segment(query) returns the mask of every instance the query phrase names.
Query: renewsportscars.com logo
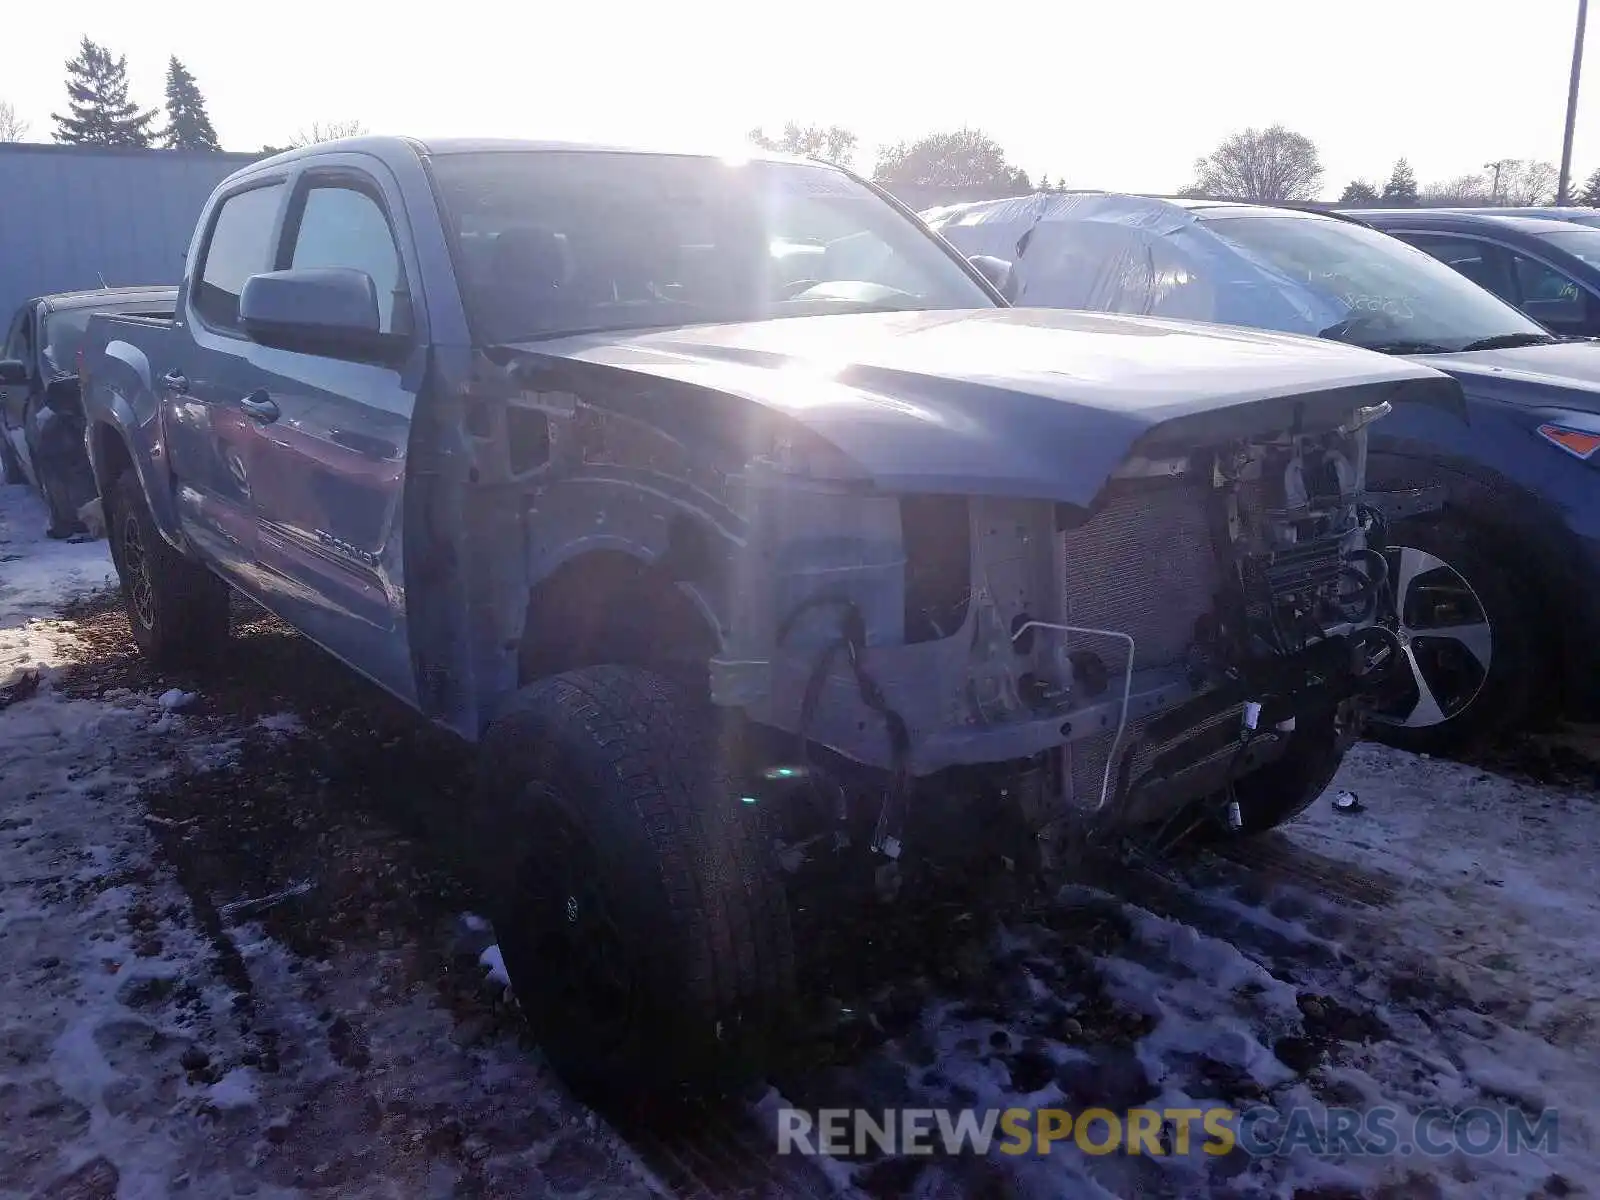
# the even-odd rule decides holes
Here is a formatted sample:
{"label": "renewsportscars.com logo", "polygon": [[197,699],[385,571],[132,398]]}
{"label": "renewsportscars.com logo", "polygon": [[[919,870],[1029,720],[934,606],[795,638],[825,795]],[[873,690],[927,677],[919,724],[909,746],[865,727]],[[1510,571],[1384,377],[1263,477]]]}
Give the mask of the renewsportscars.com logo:
{"label": "renewsportscars.com logo", "polygon": [[1226,1155],[1238,1150],[1256,1158],[1298,1153],[1341,1157],[1414,1155],[1556,1153],[1560,1142],[1557,1110],[1547,1108],[1535,1118],[1517,1107],[1426,1108],[1416,1113],[1391,1107],[1310,1109],[1261,1106],[1243,1110],[1224,1108],[1132,1108],[1120,1113],[1107,1109],[884,1109],[777,1109],[778,1153],[858,1158],[872,1152],[897,1155],[987,1155],[992,1149],[1007,1155],[1050,1154],[1055,1147],[1071,1147],[1088,1155]]}

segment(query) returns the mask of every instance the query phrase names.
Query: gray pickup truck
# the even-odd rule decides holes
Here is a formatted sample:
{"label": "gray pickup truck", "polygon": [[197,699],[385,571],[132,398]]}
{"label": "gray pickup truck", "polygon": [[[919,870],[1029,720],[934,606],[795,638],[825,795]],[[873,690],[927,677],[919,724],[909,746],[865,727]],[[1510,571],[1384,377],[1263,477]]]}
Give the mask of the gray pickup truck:
{"label": "gray pickup truck", "polygon": [[173,321],[97,315],[89,328],[83,381],[91,454],[135,639],[158,663],[203,663],[225,652],[231,585],[482,753],[471,866],[485,892],[516,992],[550,1057],[576,1084],[642,1089],[708,1083],[757,1065],[792,997],[795,958],[783,874],[805,855],[855,853],[868,873],[942,851],[936,831],[960,828],[962,845],[1008,828],[1041,854],[1079,834],[1188,828],[1245,836],[1295,816],[1326,786],[1373,690],[1399,656],[1382,550],[1384,517],[1363,498],[1366,428],[1397,402],[1460,404],[1458,386],[1427,367],[1309,339],[1159,320],[1006,307],[991,260],[968,261],[876,188],[826,164],[520,143],[373,138],[327,143],[254,163],[222,183],[201,215]]}

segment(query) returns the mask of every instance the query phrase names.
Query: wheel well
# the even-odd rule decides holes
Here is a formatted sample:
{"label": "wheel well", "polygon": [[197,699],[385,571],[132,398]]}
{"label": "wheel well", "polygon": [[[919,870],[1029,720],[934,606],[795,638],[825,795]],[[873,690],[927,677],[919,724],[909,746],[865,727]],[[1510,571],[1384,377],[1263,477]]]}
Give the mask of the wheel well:
{"label": "wheel well", "polygon": [[1537,661],[1554,670],[1554,685],[1544,706],[1563,710],[1581,698],[1586,684],[1581,664],[1590,660],[1572,652],[1570,631],[1580,627],[1579,598],[1588,595],[1570,567],[1578,558],[1563,551],[1556,521],[1537,498],[1509,485],[1495,486],[1462,475],[1448,480],[1449,496],[1443,509],[1414,519],[1436,522],[1447,521],[1466,530],[1500,568],[1508,587],[1527,612]]}
{"label": "wheel well", "polygon": [[704,687],[704,665],[721,644],[713,622],[667,570],[616,551],[594,551],[564,564],[533,589],[519,653],[520,684],[583,666],[614,664],[648,667],[678,676],[692,676]]}
{"label": "wheel well", "polygon": [[1418,518],[1425,520],[1447,519],[1473,527],[1495,543],[1497,555],[1523,569],[1515,572],[1524,586],[1560,591],[1563,564],[1571,561],[1571,552],[1560,544],[1559,517],[1545,502],[1517,485],[1496,476],[1486,477],[1422,459],[1380,453],[1373,456],[1369,486],[1411,488],[1443,484],[1447,496],[1444,509]]}

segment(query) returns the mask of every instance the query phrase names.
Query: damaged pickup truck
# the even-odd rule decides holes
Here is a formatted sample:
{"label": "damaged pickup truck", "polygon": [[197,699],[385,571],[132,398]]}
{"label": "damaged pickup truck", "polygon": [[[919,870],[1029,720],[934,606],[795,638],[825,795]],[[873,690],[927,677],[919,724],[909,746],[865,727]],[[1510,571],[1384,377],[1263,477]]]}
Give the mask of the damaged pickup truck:
{"label": "damaged pickup truck", "polygon": [[850,174],[825,165],[543,145],[372,139],[325,143],[252,164],[222,184],[200,218],[174,320],[95,316],[83,366],[91,454],[135,639],[159,663],[203,663],[224,652],[232,586],[482,752],[472,857],[519,1000],[552,1060],[576,1084],[641,1089],[705,1083],[755,1065],[794,988],[794,948],[779,857],[817,828],[879,865],[942,849],[926,830],[1018,828],[1039,852],[1071,835],[1202,827],[1221,837],[1263,831],[1299,813],[1327,784],[1378,680],[1399,657],[1379,513],[1363,501],[1367,427],[1398,402],[1459,404],[1458,385],[1426,367],[1312,339],[1118,316],[1007,308],[986,276],[902,208]]}

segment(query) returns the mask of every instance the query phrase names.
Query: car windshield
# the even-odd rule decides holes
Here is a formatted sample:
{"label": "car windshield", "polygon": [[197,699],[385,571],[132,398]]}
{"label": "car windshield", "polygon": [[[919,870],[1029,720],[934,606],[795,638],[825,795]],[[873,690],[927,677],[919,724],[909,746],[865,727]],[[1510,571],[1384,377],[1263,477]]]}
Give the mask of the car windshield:
{"label": "car windshield", "polygon": [[1418,353],[1456,351],[1478,343],[1520,338],[1549,340],[1543,327],[1425,252],[1369,227],[1339,220],[1283,215],[1243,215],[1204,218],[1212,232],[1259,258],[1292,279],[1340,303],[1347,316],[1320,332],[1322,336],[1374,349]]}
{"label": "car windshield", "polygon": [[1570,230],[1565,230],[1539,234],[1540,239],[1592,266],[1600,267],[1600,228],[1575,228]]}
{"label": "car windshield", "polygon": [[729,161],[700,157],[592,151],[529,151],[439,155],[430,161],[456,244],[458,274],[477,340],[491,344],[566,334],[845,312],[993,307],[995,302],[962,264],[922,227],[851,177],[825,165]]}

